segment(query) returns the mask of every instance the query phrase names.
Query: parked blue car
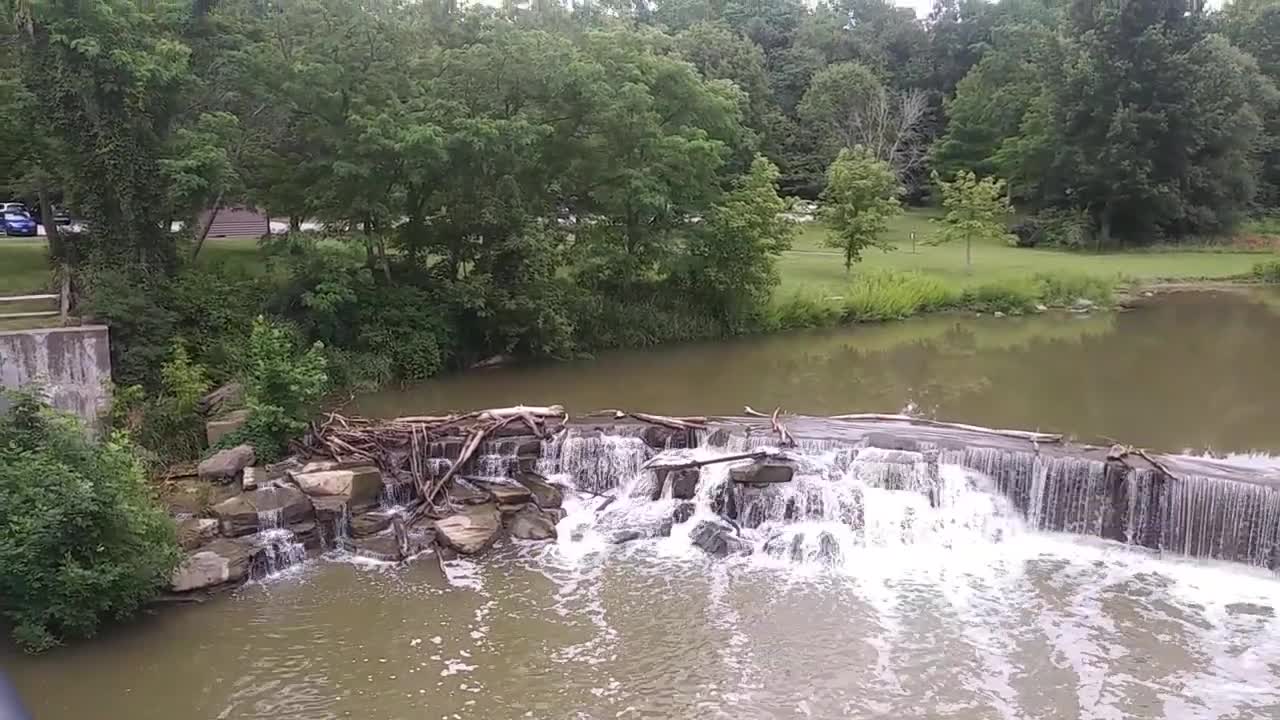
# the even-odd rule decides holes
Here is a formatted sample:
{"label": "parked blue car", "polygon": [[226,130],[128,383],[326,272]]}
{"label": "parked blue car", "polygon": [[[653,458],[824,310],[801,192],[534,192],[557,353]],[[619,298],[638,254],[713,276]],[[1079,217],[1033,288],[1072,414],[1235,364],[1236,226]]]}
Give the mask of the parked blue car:
{"label": "parked blue car", "polygon": [[0,222],[6,235],[15,236],[35,236],[37,233],[37,226],[35,222],[28,214],[20,212],[8,211],[0,215]]}

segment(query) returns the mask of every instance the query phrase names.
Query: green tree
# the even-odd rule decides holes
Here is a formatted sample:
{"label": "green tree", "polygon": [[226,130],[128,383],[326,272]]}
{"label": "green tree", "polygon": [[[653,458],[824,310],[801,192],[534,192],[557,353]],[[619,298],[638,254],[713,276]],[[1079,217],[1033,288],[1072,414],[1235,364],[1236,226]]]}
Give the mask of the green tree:
{"label": "green tree", "polygon": [[794,228],[792,222],[785,217],[787,202],[778,196],[776,186],[779,175],[777,168],[763,156],[757,156],[748,172],[722,200],[713,207],[705,220],[690,237],[689,246],[691,266],[689,291],[705,298],[704,302],[733,333],[743,328],[745,318],[764,305],[779,280],[775,265],[777,257],[789,248]]}
{"label": "green tree", "polygon": [[0,419],[0,611],[12,623],[14,638],[29,651],[45,650],[65,639],[91,637],[104,620],[130,617],[166,583],[180,556],[172,522],[155,503],[128,439],[118,435],[100,444],[90,441],[85,430],[73,417],[53,411],[33,394],[9,395],[12,405]]}
{"label": "green tree", "polygon": [[989,176],[980,180],[969,170],[957,172],[954,181],[945,182],[935,172],[932,179],[941,189],[945,214],[940,242],[965,242],[966,271],[972,271],[972,242],[1008,238],[1006,219],[1012,212],[1007,195],[1004,181]]}
{"label": "green tree", "polygon": [[60,161],[65,167],[65,192],[92,228],[93,242],[82,250],[83,259],[91,264],[148,268],[167,273],[176,266],[176,249],[165,222],[171,217],[165,172],[160,168],[171,135],[188,106],[186,93],[191,87],[190,51],[182,32],[199,22],[190,3],[144,3],[133,0],[102,0],[98,2],[56,2],[52,0],[33,0],[11,5],[21,61],[19,78],[39,104],[40,134],[55,138],[67,149]]}
{"label": "green tree", "polygon": [[290,441],[298,437],[308,424],[311,415],[328,386],[327,364],[319,343],[300,352],[295,335],[288,327],[260,316],[255,321],[245,350],[243,378],[249,416],[243,428],[226,442],[249,442],[253,444],[259,458],[268,461],[278,457]]}
{"label": "green tree", "polygon": [[[1275,0],[1237,0],[1226,5],[1222,16],[1223,31],[1233,44],[1253,56],[1261,72],[1275,85],[1280,86],[1280,3]],[[1261,165],[1258,192],[1254,204],[1263,211],[1274,212],[1280,205],[1280,112],[1273,111],[1264,113],[1264,135],[1258,148]]]}
{"label": "green tree", "polygon": [[1053,90],[1051,133],[1056,154],[1049,172],[1057,179],[1044,198],[1053,205],[1078,207],[1088,212],[1097,230],[1098,244],[1107,244],[1114,235],[1123,240],[1149,240],[1156,236],[1219,232],[1228,228],[1251,199],[1255,172],[1250,159],[1261,134],[1260,109],[1269,106],[1275,90],[1265,88],[1252,61],[1217,36],[1209,35],[1201,7],[1182,0],[1083,0],[1072,5],[1066,29],[1072,39]]}
{"label": "green tree", "polygon": [[889,248],[879,238],[886,229],[888,220],[902,211],[897,196],[900,190],[892,169],[887,163],[873,156],[865,147],[844,148],[827,170],[827,184],[823,194],[822,217],[834,231],[825,239],[828,246],[843,250],[846,273],[861,257],[861,253],[868,247]]}

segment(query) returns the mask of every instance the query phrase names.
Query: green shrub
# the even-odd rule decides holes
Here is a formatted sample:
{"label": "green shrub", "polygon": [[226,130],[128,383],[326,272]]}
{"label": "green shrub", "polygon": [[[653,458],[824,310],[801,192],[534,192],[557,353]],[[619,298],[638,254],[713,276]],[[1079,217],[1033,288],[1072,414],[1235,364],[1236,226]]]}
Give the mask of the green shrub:
{"label": "green shrub", "polygon": [[1037,293],[1041,302],[1047,305],[1068,305],[1081,298],[1087,299],[1099,304],[1109,305],[1113,298],[1115,282],[1095,276],[1064,274],[1048,274],[1042,273],[1034,276],[1033,280],[1038,287]]}
{"label": "green shrub", "polygon": [[811,294],[796,293],[784,299],[774,302],[765,313],[761,329],[767,332],[832,326],[841,323],[844,312],[840,300]]}
{"label": "green shrub", "polygon": [[245,442],[253,444],[258,459],[268,461],[277,459],[290,441],[298,437],[306,428],[310,417],[328,386],[327,364],[322,343],[316,343],[304,351],[300,351],[295,334],[285,325],[259,316],[253,323],[244,358],[243,378],[249,415],[244,426],[226,438],[224,445]]}
{"label": "green shrub", "polygon": [[859,274],[850,285],[843,300],[845,322],[881,321],[904,318],[921,313],[939,310],[955,305],[957,295],[940,280],[917,273],[885,272]]}
{"label": "green shrub", "polygon": [[1022,312],[1033,308],[1038,300],[1037,288],[1031,283],[1013,281],[988,283],[964,290],[960,301],[964,308],[980,312]]}
{"label": "green shrub", "polygon": [[1270,261],[1256,263],[1253,267],[1252,272],[1253,277],[1261,282],[1268,283],[1280,283],[1280,260],[1272,260]]}
{"label": "green shrub", "polygon": [[180,556],[172,523],[152,499],[141,467],[126,436],[119,435],[96,445],[74,418],[51,410],[32,394],[14,394],[8,415],[0,419],[0,610],[12,624],[14,638],[29,651],[43,650],[65,639],[93,636],[104,619],[129,617],[166,583]]}
{"label": "green shrub", "polygon": [[127,431],[139,446],[140,454],[152,471],[173,463],[198,458],[203,450],[205,437],[203,421],[197,410],[197,404],[210,387],[207,370],[201,365],[193,363],[182,344],[175,344],[170,359],[161,365],[159,390],[149,394],[140,384],[117,388],[113,396],[111,419],[112,427]]}

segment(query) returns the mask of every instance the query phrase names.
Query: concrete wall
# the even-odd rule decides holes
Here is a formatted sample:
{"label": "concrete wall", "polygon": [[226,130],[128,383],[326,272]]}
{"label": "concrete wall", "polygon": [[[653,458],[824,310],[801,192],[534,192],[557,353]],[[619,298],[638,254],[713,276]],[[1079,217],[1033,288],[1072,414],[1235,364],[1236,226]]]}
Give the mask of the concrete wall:
{"label": "concrete wall", "polygon": [[65,328],[50,328],[0,332],[0,386],[11,389],[38,384],[55,407],[74,413],[92,425],[96,425],[98,416],[108,408],[111,371],[107,326],[82,326]]}

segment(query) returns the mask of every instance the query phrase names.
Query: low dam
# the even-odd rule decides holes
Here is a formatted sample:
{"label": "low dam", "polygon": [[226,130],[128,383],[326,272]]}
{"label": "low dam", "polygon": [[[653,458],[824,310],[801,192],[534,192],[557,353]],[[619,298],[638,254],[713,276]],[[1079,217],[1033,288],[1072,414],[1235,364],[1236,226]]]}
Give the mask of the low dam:
{"label": "low dam", "polygon": [[[1185,296],[1136,312],[1086,318],[933,318],[893,326],[623,354],[564,366],[500,368],[361,398],[342,411],[384,421],[325,414],[293,460],[275,466],[229,456],[213,481],[174,486],[189,559],[165,608],[91,641],[30,658],[0,649],[0,661],[41,720],[81,720],[110,702],[114,717],[324,720],[357,717],[533,718],[1087,719],[1272,720],[1280,715],[1280,581],[1277,572],[1280,418],[1271,399],[1280,312],[1239,298]],[[440,409],[490,406],[496,411],[448,417]],[[1170,349],[1173,332],[1193,335],[1195,348]],[[515,406],[564,402],[568,412]],[[888,414],[831,417],[857,408]]]}

